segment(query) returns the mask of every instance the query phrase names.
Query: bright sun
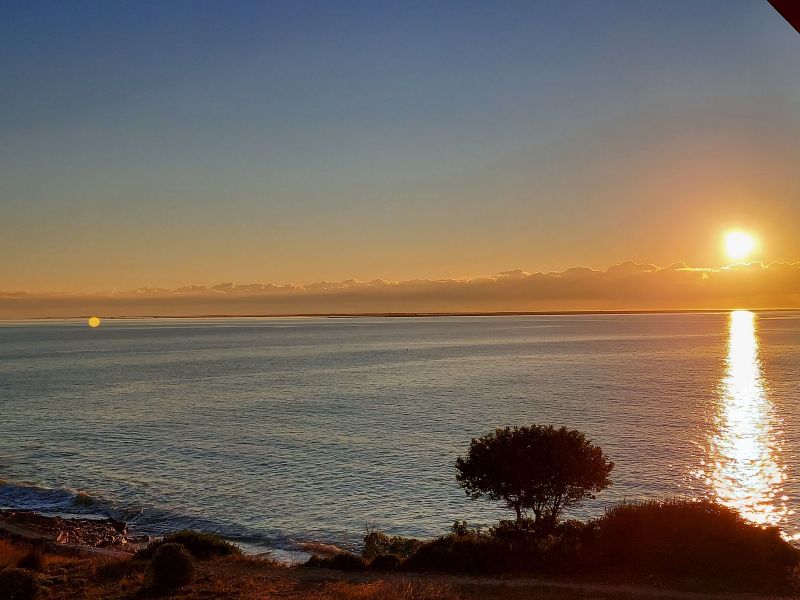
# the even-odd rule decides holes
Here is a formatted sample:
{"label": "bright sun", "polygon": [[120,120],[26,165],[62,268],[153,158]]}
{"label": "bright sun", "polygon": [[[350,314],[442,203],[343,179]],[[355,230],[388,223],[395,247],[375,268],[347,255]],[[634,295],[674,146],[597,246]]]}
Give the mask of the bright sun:
{"label": "bright sun", "polygon": [[750,255],[756,246],[756,239],[751,235],[741,231],[733,231],[726,234],[725,239],[725,249],[727,254],[731,259],[738,260],[744,259]]}

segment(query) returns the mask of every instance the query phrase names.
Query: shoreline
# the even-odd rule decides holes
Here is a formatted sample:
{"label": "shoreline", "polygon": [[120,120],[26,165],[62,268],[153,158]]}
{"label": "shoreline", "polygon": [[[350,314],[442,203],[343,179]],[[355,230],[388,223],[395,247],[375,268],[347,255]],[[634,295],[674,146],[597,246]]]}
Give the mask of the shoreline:
{"label": "shoreline", "polygon": [[[182,529],[179,527],[157,534],[141,532],[131,523],[101,513],[91,514],[75,514],[31,508],[0,507],[0,539],[8,538],[45,546],[51,549],[110,555],[121,553],[131,555],[151,542]],[[302,564],[313,555],[329,556],[348,551],[339,545],[320,541],[302,540],[293,540],[294,548],[275,546],[267,543],[230,538],[214,533],[223,539],[239,547],[244,555],[253,557],[268,556],[276,563],[287,566]]]}
{"label": "shoreline", "polygon": [[[671,584],[613,577],[598,579],[587,578],[577,574],[552,577],[510,574],[501,576],[436,572],[377,571],[371,570],[353,572],[277,563],[267,556],[246,556],[214,556],[194,561],[195,579],[187,586],[158,597],[198,600],[217,596],[231,599],[340,600],[406,600],[413,598],[436,600],[585,600],[589,598],[608,600],[626,600],[655,598],[681,600],[752,600],[790,596],[697,587],[690,581]],[[0,509],[0,571],[37,553],[39,563],[31,572],[49,600],[68,600],[79,597],[88,600],[117,600],[149,597],[150,560],[134,554],[140,548],[128,543],[122,551],[105,546],[58,543],[51,530],[67,525],[82,531],[84,541],[96,540],[105,533],[125,536],[125,524],[108,519],[66,519],[38,515],[33,511],[15,511]]]}

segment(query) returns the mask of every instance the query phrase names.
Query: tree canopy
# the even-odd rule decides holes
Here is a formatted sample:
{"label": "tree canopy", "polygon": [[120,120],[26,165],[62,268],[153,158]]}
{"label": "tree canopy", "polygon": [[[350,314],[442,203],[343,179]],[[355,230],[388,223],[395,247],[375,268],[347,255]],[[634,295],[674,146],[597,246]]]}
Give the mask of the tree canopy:
{"label": "tree canopy", "polygon": [[612,484],[609,474],[615,465],[607,459],[600,447],[592,444],[582,432],[564,427],[533,425],[529,427],[512,427],[500,428],[482,437],[472,440],[466,456],[456,459],[457,480],[471,498],[487,497],[492,500],[505,502],[507,507],[514,510],[518,524],[532,512],[534,528],[555,524],[563,509],[577,505]]}

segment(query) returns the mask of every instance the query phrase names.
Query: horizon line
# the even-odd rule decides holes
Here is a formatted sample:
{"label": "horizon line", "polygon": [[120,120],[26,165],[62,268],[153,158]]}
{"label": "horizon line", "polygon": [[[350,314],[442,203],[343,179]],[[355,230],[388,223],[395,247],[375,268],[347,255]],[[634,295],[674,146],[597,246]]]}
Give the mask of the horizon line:
{"label": "horizon line", "polygon": [[537,316],[621,315],[674,314],[703,314],[726,313],[739,311],[756,312],[800,312],[800,306],[792,307],[744,308],[717,308],[598,310],[502,311],[401,312],[305,313],[231,314],[179,315],[113,315],[109,316],[88,314],[63,317],[46,316],[17,319],[0,317],[0,322],[81,320],[96,316],[104,320],[171,319],[228,319],[305,318],[423,318],[446,317]]}

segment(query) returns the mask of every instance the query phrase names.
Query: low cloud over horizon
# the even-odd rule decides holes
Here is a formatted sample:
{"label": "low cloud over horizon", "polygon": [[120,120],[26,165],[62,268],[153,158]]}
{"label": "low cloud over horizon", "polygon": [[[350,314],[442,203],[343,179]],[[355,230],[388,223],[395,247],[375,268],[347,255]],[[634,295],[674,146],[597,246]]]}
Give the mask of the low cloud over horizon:
{"label": "low cloud over horizon", "polygon": [[561,272],[531,273],[522,270],[506,271],[487,278],[362,282],[355,280],[298,285],[244,284],[225,283],[213,286],[187,286],[175,289],[143,288],[125,292],[116,291],[80,294],[70,293],[35,293],[0,291],[0,319],[81,317],[95,314],[107,317],[122,316],[285,315],[314,314],[411,313],[553,311],[714,309],[749,308],[800,308],[800,262],[746,263],[717,269],[691,267],[682,262],[663,267],[630,261],[612,266],[603,271],[582,267],[572,268]]}

